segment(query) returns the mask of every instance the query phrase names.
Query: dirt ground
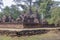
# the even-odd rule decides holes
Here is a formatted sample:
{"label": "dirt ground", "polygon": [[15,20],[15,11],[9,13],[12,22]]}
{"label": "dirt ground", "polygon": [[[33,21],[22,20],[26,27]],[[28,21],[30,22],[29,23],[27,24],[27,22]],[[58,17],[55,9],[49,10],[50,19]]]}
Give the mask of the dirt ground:
{"label": "dirt ground", "polygon": [[52,30],[47,33],[45,34],[40,34],[29,36],[24,36],[18,37],[16,36],[12,37],[12,36],[0,35],[0,40],[60,40],[60,31],[56,30]]}

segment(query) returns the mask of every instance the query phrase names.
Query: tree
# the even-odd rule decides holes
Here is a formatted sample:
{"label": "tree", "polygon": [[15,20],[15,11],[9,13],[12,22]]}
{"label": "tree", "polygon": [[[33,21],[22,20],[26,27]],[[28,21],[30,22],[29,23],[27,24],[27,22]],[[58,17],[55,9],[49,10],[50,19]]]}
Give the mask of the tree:
{"label": "tree", "polygon": [[[30,13],[32,13],[31,6],[32,8],[33,0],[14,0],[14,1],[17,5],[18,6],[23,8],[23,9],[28,11],[29,9]],[[20,4],[23,3],[25,4]]]}
{"label": "tree", "polygon": [[39,12],[40,12],[42,19],[46,18],[46,17],[49,13],[50,9],[52,5],[52,0],[41,0],[40,4],[40,8]]}
{"label": "tree", "polygon": [[11,15],[15,20],[21,13],[21,12],[18,8],[17,6],[13,5],[12,5],[10,9]]}
{"label": "tree", "polygon": [[3,10],[4,15],[5,15],[9,16],[11,12],[10,13],[10,9],[7,5]]}
{"label": "tree", "polygon": [[21,14],[21,10],[20,12],[19,9],[14,5],[13,5],[10,7],[6,6],[3,10],[2,13],[7,16],[11,16],[10,15],[15,19]]}
{"label": "tree", "polygon": [[60,7],[55,7],[51,9],[51,18],[48,20],[49,24],[55,24],[56,27],[58,23],[60,26]]}
{"label": "tree", "polygon": [[2,18],[3,14],[4,13],[0,12],[0,18]]}

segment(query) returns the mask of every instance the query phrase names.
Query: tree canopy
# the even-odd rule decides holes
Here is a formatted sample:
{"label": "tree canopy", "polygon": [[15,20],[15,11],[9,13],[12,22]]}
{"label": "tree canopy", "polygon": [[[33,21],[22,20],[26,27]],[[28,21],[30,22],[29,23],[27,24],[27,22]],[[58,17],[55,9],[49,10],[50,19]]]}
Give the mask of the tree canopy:
{"label": "tree canopy", "polygon": [[51,18],[48,20],[49,24],[53,24],[53,23],[57,25],[58,24],[60,24],[60,7],[55,7],[51,9]]}

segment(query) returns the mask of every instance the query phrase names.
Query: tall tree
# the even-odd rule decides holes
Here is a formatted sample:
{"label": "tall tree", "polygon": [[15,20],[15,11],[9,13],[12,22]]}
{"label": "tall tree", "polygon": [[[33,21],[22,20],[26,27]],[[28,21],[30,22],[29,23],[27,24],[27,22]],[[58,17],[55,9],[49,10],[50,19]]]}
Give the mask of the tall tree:
{"label": "tall tree", "polygon": [[[33,0],[14,0],[17,5],[21,7],[25,10],[26,8],[26,10],[30,10],[30,14],[32,12],[31,7],[33,3]],[[23,3],[21,2],[26,3],[24,5],[20,3]]]}
{"label": "tall tree", "polygon": [[58,23],[60,26],[60,7],[55,7],[51,9],[51,18],[48,20],[49,24],[55,24],[56,27]]}
{"label": "tall tree", "polygon": [[49,13],[49,11],[52,5],[52,0],[41,0],[39,6],[40,4],[40,10],[39,10],[43,20],[44,17],[45,19],[46,17]]}

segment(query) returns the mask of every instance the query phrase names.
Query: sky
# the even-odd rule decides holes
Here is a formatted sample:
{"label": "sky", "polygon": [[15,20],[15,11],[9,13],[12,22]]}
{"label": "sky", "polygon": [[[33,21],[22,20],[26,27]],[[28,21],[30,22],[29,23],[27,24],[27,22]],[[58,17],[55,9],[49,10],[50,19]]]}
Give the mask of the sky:
{"label": "sky", "polygon": [[11,4],[16,4],[12,1],[14,0],[3,0],[4,6],[11,6]]}
{"label": "sky", "polygon": [[[5,4],[1,7],[4,8],[5,6],[9,6],[9,8],[12,4],[16,4],[12,1],[14,0],[3,0],[3,4]],[[19,8],[20,10],[24,10],[20,7]],[[54,0],[56,1],[60,1],[60,0]],[[36,0],[32,0],[34,1]],[[23,2],[22,4],[24,4]],[[60,6],[60,5],[59,4],[59,6]]]}
{"label": "sky", "polygon": [[[12,1],[14,0],[3,0],[4,6],[11,6],[11,4],[16,4]],[[54,0],[56,1],[60,1],[60,0]]]}
{"label": "sky", "polygon": [[60,1],[60,0],[54,0],[56,1]]}
{"label": "sky", "polygon": [[[3,5],[2,8],[4,8],[6,6],[11,6],[12,4],[16,4],[12,1],[14,0],[3,0],[4,7]],[[24,10],[20,7],[19,8],[20,10]],[[32,0],[34,1],[36,0]],[[24,4],[23,2],[22,4]]]}

